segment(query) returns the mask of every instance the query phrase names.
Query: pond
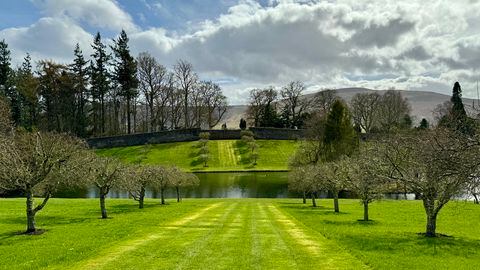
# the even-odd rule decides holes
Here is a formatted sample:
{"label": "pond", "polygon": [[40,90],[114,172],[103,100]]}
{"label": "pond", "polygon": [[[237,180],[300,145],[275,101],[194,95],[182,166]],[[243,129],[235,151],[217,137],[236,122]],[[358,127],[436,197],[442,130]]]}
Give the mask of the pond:
{"label": "pond", "polygon": [[[227,172],[225,173],[196,173],[200,181],[198,186],[181,190],[182,196],[186,198],[284,198],[299,197],[299,194],[293,193],[288,190],[288,172],[245,172],[237,173]],[[95,198],[99,196],[98,191],[93,187],[85,190],[67,191],[57,192],[56,197],[71,198]],[[128,198],[128,192],[120,190],[112,190],[109,195],[111,198]],[[152,198],[159,198],[160,194],[151,189],[147,189],[146,196]],[[167,197],[175,197],[175,191],[169,189],[166,193]]]}

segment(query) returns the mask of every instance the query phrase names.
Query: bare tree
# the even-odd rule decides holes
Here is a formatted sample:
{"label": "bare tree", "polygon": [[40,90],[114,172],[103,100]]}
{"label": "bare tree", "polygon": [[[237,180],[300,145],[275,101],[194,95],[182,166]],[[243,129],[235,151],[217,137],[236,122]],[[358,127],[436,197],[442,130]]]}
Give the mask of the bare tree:
{"label": "bare tree", "polygon": [[[86,146],[84,142],[74,138],[64,135],[49,133],[18,133],[12,138],[0,137],[0,189],[7,190],[18,190],[25,194],[26,200],[27,228],[26,233],[36,234],[37,230],[35,223],[35,217],[38,212],[43,209],[52,195],[59,186],[68,186],[82,181],[83,179],[80,174],[82,171],[80,167],[83,163],[83,157],[86,150]],[[34,199],[35,195],[40,195],[44,198],[41,203],[35,206]]]}
{"label": "bare tree", "polygon": [[282,89],[280,92],[282,99],[284,113],[288,115],[289,121],[289,127],[293,128],[295,126],[301,126],[304,119],[304,114],[310,110],[313,104],[313,99],[303,97],[306,87],[302,82],[298,81],[292,81],[284,87]]}
{"label": "bare tree", "polygon": [[410,112],[410,107],[408,102],[406,98],[403,98],[400,92],[393,90],[388,90],[382,95],[379,109],[378,118],[381,129],[386,132],[390,132],[394,127],[400,127],[400,126],[405,118],[405,116],[408,116]]}
{"label": "bare tree", "polygon": [[160,191],[161,199],[161,204],[164,205],[165,203],[165,191],[170,185],[171,187],[171,182],[174,176],[174,175],[170,169],[166,167],[162,166],[153,166],[150,168],[155,176],[155,178],[152,184],[153,187]]}
{"label": "bare tree", "polygon": [[349,158],[343,157],[333,162],[321,163],[316,166],[315,174],[317,179],[321,182],[322,187],[331,192],[333,196],[334,200],[334,211],[338,213],[339,211],[339,192],[345,189],[349,174],[350,165],[349,162]]}
{"label": "bare tree", "polygon": [[252,123],[256,127],[261,126],[265,124],[269,125],[272,119],[270,119],[271,115],[270,116],[271,112],[276,111],[275,103],[277,100],[278,92],[272,87],[262,89],[252,89],[250,92],[249,104],[247,110],[247,117]]}
{"label": "bare tree", "polygon": [[99,193],[100,205],[102,219],[108,218],[105,202],[107,196],[110,190],[115,187],[119,187],[121,185],[125,172],[122,164],[117,160],[113,158],[105,157],[96,157],[92,155],[90,166],[90,179],[94,185],[98,188]]}
{"label": "bare tree", "polygon": [[5,135],[6,135],[12,131],[12,122],[10,110],[8,103],[2,98],[0,96],[0,136]]}
{"label": "bare tree", "polygon": [[306,195],[310,194],[311,199],[313,208],[317,206],[316,200],[318,192],[322,189],[322,184],[316,176],[316,172],[317,168],[313,165],[306,165],[304,166],[294,167],[292,171],[289,175],[289,189],[294,191],[298,191],[303,193],[303,202],[306,203]]}
{"label": "bare tree", "polygon": [[371,93],[359,93],[355,95],[352,99],[350,103],[352,115],[354,121],[361,129],[367,133],[370,133],[372,128],[378,123],[378,116],[381,97],[377,92],[373,92]]}
{"label": "bare tree", "polygon": [[139,208],[142,209],[144,208],[144,201],[146,193],[146,188],[153,185],[156,178],[155,171],[151,166],[139,165],[141,166],[132,166],[128,167],[126,175],[123,179],[122,187],[126,189],[129,193],[132,198],[139,203]]}
{"label": "bare tree", "polygon": [[174,67],[174,71],[175,77],[178,87],[181,91],[183,98],[184,127],[186,128],[191,127],[190,119],[189,114],[189,98],[192,92],[194,87],[198,80],[198,75],[194,72],[192,64],[184,60],[178,60]]}
{"label": "bare tree", "polygon": [[316,93],[313,100],[314,105],[314,109],[321,115],[325,115],[329,112],[331,107],[335,101],[339,99],[335,90],[327,89]]}
{"label": "bare tree", "polygon": [[478,141],[459,132],[455,132],[445,129],[437,129],[412,135],[397,136],[389,141],[385,157],[391,166],[390,179],[404,183],[409,190],[419,195],[420,193],[427,219],[425,236],[432,237],[436,236],[436,224],[438,213],[451,199],[465,190],[471,180],[476,174],[480,161],[478,154],[480,149]]}
{"label": "bare tree", "polygon": [[180,189],[182,188],[191,187],[199,185],[199,180],[197,176],[192,173],[187,173],[182,171],[177,167],[173,166],[175,167],[170,168],[171,177],[171,181],[170,182],[172,187],[174,187],[176,192],[177,202],[181,201]]}
{"label": "bare tree", "polygon": [[217,125],[222,119],[227,110],[228,105],[226,96],[223,95],[222,90],[218,84],[208,81],[210,82],[202,82],[200,86],[201,95],[203,98],[203,106],[205,107],[206,121],[210,129]]}
{"label": "bare tree", "polygon": [[159,104],[162,108],[165,106],[166,98],[164,94],[168,78],[168,73],[165,67],[158,63],[155,58],[146,52],[141,52],[137,58],[139,86],[145,98],[147,108],[146,112],[150,119],[149,131],[156,131],[156,127],[158,123],[158,110],[155,110],[155,106]]}
{"label": "bare tree", "polygon": [[346,158],[345,160],[349,169],[346,184],[347,189],[354,192],[360,199],[364,207],[364,216],[363,221],[369,221],[369,204],[373,201],[381,197],[385,190],[386,177],[385,176],[387,170],[384,161],[383,163],[382,148],[379,144],[370,142],[362,145],[359,149],[359,152],[350,158]]}

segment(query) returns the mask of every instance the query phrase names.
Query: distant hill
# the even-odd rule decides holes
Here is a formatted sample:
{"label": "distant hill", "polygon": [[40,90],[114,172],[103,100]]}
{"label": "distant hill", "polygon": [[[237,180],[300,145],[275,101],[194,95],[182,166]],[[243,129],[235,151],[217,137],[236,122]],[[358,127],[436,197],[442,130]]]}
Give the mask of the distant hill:
{"label": "distant hill", "polygon": [[[432,92],[424,91],[394,90],[402,93],[403,97],[407,98],[411,106],[414,126],[418,124],[422,118],[426,118],[430,123],[434,123],[433,111],[438,104],[441,104],[450,99],[449,95]],[[245,105],[234,105],[229,107],[223,122],[226,123],[228,128],[238,128],[238,126],[240,119],[245,117],[247,106]],[[355,94],[360,93],[372,92],[375,91],[381,94],[388,90],[375,90],[364,88],[343,88],[341,89],[336,89],[337,95],[347,102],[349,102]],[[462,99],[467,109],[471,109],[474,100],[465,98]],[[316,92],[305,95],[306,98],[313,96]],[[475,103],[477,107],[477,102],[475,99]],[[220,124],[217,126],[221,126],[221,122]]]}

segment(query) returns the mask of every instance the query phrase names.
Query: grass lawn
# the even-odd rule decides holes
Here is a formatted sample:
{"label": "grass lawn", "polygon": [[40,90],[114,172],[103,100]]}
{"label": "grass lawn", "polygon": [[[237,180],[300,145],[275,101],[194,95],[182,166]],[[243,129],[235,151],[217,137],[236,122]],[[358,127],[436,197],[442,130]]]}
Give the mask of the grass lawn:
{"label": "grass lawn", "polygon": [[112,219],[99,220],[98,201],[94,199],[53,199],[37,216],[37,226],[47,230],[43,235],[34,236],[16,235],[18,231],[24,230],[24,199],[1,199],[0,204],[0,269],[247,269],[480,269],[480,207],[471,203],[457,202],[451,203],[440,213],[438,227],[439,232],[452,236],[428,239],[416,234],[424,229],[424,215],[420,201],[384,201],[371,204],[371,216],[375,221],[366,223],[357,221],[362,215],[362,208],[357,200],[341,200],[341,214],[333,214],[332,200],[319,200],[320,207],[315,209],[296,199],[187,199],[180,203],[169,201],[170,205],[160,206],[157,200],[147,200],[145,209],[139,210],[133,200],[117,199],[106,200]]}
{"label": "grass lawn", "polygon": [[197,141],[191,142],[170,143],[142,146],[122,147],[96,150],[100,155],[111,156],[115,156],[126,162],[135,162],[142,158],[142,163],[151,164],[174,165],[188,171],[249,171],[256,170],[275,171],[288,170],[288,160],[298,146],[298,142],[294,141],[280,140],[257,140],[259,157],[257,161],[257,165],[253,166],[250,157],[250,151],[237,140],[213,140],[208,142],[209,152],[210,159],[208,163],[208,167],[204,167],[202,162],[199,159],[199,153],[200,149]]}

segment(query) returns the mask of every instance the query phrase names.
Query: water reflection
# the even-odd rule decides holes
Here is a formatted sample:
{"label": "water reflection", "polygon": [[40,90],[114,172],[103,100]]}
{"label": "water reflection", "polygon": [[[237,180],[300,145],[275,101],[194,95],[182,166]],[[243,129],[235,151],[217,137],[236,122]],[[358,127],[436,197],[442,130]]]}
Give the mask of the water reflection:
{"label": "water reflection", "polygon": [[[245,172],[243,173],[196,173],[200,180],[199,186],[190,188],[181,189],[181,193],[183,198],[298,198],[302,195],[288,190],[288,173],[284,172]],[[95,198],[99,197],[98,189],[94,187],[86,189],[80,189],[73,191],[60,191],[54,197],[67,198]],[[111,190],[109,194],[110,198],[128,198],[128,192],[121,190]],[[161,194],[151,189],[147,189],[146,193],[146,197],[151,198],[159,198]],[[404,194],[385,194],[383,198],[390,199],[405,199]],[[167,198],[174,198],[176,195],[174,189],[169,189],[166,193]],[[352,198],[353,196],[348,192],[340,192],[340,198]],[[320,192],[317,197],[322,198],[332,197],[326,192]],[[415,198],[414,194],[407,194],[407,199],[412,200]]]}

